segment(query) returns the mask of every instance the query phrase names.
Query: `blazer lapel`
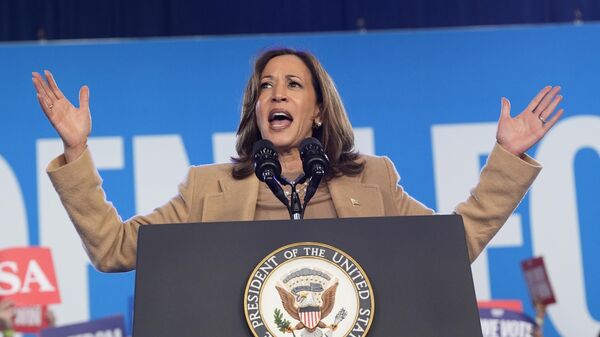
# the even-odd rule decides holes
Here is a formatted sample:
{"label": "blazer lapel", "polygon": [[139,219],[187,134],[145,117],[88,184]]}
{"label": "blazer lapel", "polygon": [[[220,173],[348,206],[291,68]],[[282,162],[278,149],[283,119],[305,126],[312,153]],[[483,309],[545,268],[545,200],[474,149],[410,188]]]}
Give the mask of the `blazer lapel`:
{"label": "blazer lapel", "polygon": [[360,177],[350,177],[342,176],[331,180],[328,184],[330,192],[338,217],[373,217],[385,215],[384,210],[384,206],[382,196],[378,186],[373,184],[364,184],[360,182]]}
{"label": "blazer lapel", "polygon": [[206,197],[203,208],[202,222],[233,221],[244,221],[253,220],[256,208],[259,186],[259,180],[253,175],[250,176],[242,180],[224,179],[219,179],[219,185],[221,189],[221,193],[213,194]]}
{"label": "blazer lapel", "polygon": [[[202,222],[235,221],[249,221],[254,220],[259,187],[259,180],[253,175],[241,180],[225,179],[219,179],[220,193],[207,195],[203,207]],[[328,182],[330,192],[338,217],[368,217],[385,216],[382,196],[378,186],[374,184],[364,184],[360,182],[360,176],[354,177],[343,176],[335,178]]]}

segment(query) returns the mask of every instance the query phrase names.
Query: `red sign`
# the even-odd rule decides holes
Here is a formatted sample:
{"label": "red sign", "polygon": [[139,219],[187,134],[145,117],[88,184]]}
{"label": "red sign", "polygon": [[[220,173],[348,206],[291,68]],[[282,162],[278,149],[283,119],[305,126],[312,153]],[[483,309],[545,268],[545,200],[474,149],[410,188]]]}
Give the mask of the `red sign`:
{"label": "red sign", "polygon": [[18,332],[29,333],[36,333],[50,325],[48,312],[47,311],[47,307],[38,305],[36,306],[16,307],[14,308],[15,316],[13,320],[13,330]]}
{"label": "red sign", "polygon": [[55,303],[60,303],[60,296],[54,268],[50,251],[48,248],[33,247],[23,247],[0,250],[0,300],[5,299],[9,299],[14,302],[16,306],[21,306],[44,305]]}
{"label": "red sign", "polygon": [[531,296],[534,303],[540,303],[546,305],[556,303],[556,301],[544,263],[543,257],[538,257],[522,261],[522,267],[529,290]]}
{"label": "red sign", "polygon": [[479,309],[504,309],[513,311],[519,313],[523,313],[523,306],[521,300],[492,300],[488,301],[478,301],[477,303]]}

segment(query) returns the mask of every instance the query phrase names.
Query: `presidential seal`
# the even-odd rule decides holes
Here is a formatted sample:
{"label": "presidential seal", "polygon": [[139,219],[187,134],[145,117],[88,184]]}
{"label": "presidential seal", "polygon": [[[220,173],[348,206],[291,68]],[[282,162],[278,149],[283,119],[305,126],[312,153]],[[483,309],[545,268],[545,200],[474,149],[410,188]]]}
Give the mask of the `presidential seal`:
{"label": "presidential seal", "polygon": [[355,260],[343,251],[325,244],[312,242],[304,242],[289,245],[278,249],[265,257],[256,267],[249,278],[244,295],[244,311],[249,328],[256,337],[357,337],[366,336],[372,322],[374,313],[374,300],[372,287],[365,272]]}

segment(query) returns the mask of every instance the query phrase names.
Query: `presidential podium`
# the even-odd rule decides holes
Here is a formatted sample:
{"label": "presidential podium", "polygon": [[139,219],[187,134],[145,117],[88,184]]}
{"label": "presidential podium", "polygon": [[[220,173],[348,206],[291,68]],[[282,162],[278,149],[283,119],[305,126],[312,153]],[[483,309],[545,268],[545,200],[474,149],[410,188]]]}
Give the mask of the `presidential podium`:
{"label": "presidential podium", "polygon": [[133,330],[133,337],[174,336],[351,336],[472,337],[482,337],[462,219],[458,215],[393,217],[239,222],[152,225],[142,226],[139,231]]}

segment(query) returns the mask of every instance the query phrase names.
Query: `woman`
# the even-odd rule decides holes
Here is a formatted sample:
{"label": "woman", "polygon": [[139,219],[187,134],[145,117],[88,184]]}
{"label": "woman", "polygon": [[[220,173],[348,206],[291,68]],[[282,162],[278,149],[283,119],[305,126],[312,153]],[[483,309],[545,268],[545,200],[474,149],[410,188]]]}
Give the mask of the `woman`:
{"label": "woman", "polygon": [[[93,164],[86,142],[91,130],[88,86],[83,86],[80,91],[80,108],[75,108],[62,94],[50,72],[45,72],[46,78],[33,72],[33,81],[41,107],[64,142],[64,153],[49,164],[48,173],[61,199],[80,235],[95,266],[102,271],[124,271],[135,268],[137,230],[141,224],[273,219],[288,219],[287,210],[253,174],[250,156],[253,143],[262,138],[270,140],[278,152],[284,176],[293,179],[303,170],[297,146],[302,140],[313,135],[322,142],[331,162],[331,169],[326,183],[322,183],[305,214],[305,218],[417,215],[434,213],[405,193],[398,183],[399,177],[388,158],[359,155],[353,151],[354,144],[352,130],[340,98],[331,79],[313,55],[288,49],[266,51],[256,60],[253,73],[245,90],[236,148],[239,156],[232,163],[191,168],[185,181],[180,186],[178,195],[149,215],[136,217],[123,222],[102,191],[100,178]],[[511,119],[509,101],[503,98],[496,145],[482,171],[480,181],[466,201],[457,206],[456,212],[463,215],[470,257],[473,261],[514,210],[540,170],[540,165],[525,154],[553,126],[563,113],[562,109],[552,115],[562,98],[559,94],[560,87],[545,87],[519,116]]]}

